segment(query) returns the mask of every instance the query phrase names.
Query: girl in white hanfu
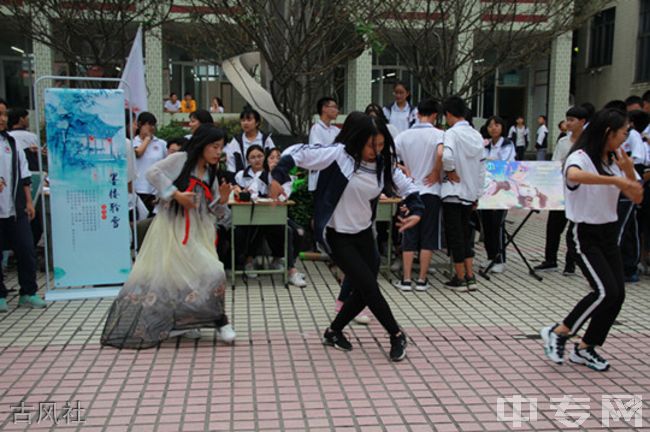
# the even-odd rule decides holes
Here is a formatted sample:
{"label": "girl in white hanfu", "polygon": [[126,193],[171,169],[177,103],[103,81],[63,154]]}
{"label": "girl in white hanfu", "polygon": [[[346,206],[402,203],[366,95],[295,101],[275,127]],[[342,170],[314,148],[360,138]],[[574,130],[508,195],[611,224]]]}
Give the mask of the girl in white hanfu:
{"label": "girl in white hanfu", "polygon": [[226,275],[215,248],[217,218],[222,223],[231,216],[226,205],[231,186],[218,180],[217,168],[225,138],[225,131],[212,125],[202,125],[194,134],[185,151],[178,152],[155,164],[147,173],[147,180],[156,188],[161,201],[160,210],[151,225],[129,277],[112,305],[101,339],[101,344],[122,348],[138,349],[154,347],[165,339],[181,335],[198,338],[200,327],[216,327],[218,338],[226,342],[234,341],[235,335],[225,312]]}

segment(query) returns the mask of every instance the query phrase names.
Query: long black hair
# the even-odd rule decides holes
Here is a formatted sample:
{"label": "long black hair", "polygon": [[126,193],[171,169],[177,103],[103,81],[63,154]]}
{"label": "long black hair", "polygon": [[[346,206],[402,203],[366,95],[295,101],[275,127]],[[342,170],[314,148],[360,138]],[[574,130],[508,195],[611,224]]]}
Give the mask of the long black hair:
{"label": "long black hair", "polygon": [[382,120],[383,122],[388,123],[388,121],[386,117],[382,107],[378,104],[374,102],[371,102],[365,109],[365,114],[373,116],[373,115],[378,118]]}
{"label": "long black hair", "polygon": [[[211,124],[202,124],[193,135],[187,146],[187,159],[178,178],[173,182],[179,191],[185,191],[189,185],[191,175],[203,153],[206,146],[219,141],[225,141],[226,136],[222,128],[217,127]],[[217,165],[207,165],[207,171],[209,175],[209,180],[207,186],[211,188],[217,175]]]}
{"label": "long black hair", "polygon": [[377,159],[377,178],[379,183],[383,170],[384,184],[384,191],[388,194],[392,194],[394,190],[392,171],[395,165],[393,160],[394,148],[394,142],[390,133],[385,123],[377,118],[358,112],[353,112],[348,115],[341,131],[337,137],[336,141],[344,145],[347,153],[355,159],[355,171],[361,164],[363,150],[368,140],[380,134],[384,136],[385,143],[383,148]]}
{"label": "long black hair", "polygon": [[[616,108],[606,108],[596,113],[593,117],[588,128],[585,129],[571,150],[570,154],[578,150],[583,150],[590,158],[600,175],[610,175],[605,169],[603,158],[603,154],[606,148],[609,134],[625,127],[627,122],[627,113]],[[608,155],[607,165],[611,165],[613,161],[614,156],[611,151]]]}

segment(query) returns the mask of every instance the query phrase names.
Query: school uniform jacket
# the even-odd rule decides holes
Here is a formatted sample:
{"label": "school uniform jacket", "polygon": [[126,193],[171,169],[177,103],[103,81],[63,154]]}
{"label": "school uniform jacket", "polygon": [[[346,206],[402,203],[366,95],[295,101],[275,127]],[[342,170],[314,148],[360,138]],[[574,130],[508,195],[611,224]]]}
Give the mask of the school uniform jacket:
{"label": "school uniform jacket", "polygon": [[[317,187],[314,198],[314,223],[316,239],[325,249],[329,254],[330,250],[325,234],[327,227],[348,183],[355,171],[355,159],[347,153],[344,145],[337,143],[328,146],[299,144],[289,147],[283,153],[281,160],[271,174],[274,180],[282,184],[290,180],[289,171],[295,166],[310,170],[320,171]],[[424,208],[415,184],[396,167],[392,169],[393,181],[399,195],[404,198],[404,203],[408,208],[411,215],[422,216]],[[378,179],[379,185],[383,190],[383,162],[380,155],[377,159],[376,170],[381,173]],[[370,201],[372,212],[372,221],[376,216],[376,211],[379,195]]]}
{"label": "school uniform jacket", "polygon": [[17,148],[15,139],[5,131],[0,132],[0,133],[8,142],[12,152],[12,156],[11,165],[13,170],[12,175],[12,185],[7,184],[5,187],[10,188],[13,198],[16,215],[16,217],[25,215],[26,201],[24,186],[31,186],[31,177],[28,172],[21,172],[21,162],[17,152],[22,150]]}

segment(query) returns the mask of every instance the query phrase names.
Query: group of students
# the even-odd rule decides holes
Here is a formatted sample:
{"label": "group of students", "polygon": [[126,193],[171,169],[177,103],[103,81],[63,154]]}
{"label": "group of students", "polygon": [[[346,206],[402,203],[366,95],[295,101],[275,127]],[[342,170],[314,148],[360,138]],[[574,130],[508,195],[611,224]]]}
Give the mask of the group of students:
{"label": "group of students", "polygon": [[[323,334],[323,343],[348,352],[353,347],[342,330],[368,308],[389,334],[391,360],[400,361],[406,357],[407,338],[378,286],[379,256],[374,221],[377,205],[382,195],[402,198],[395,224],[403,235],[404,276],[397,285],[405,291],[412,288],[411,275],[416,252],[421,264],[415,289],[426,289],[427,268],[433,252],[442,247],[443,237],[454,265],[454,274],[444,285],[459,291],[475,291],[473,214],[484,185],[485,160],[514,160],[517,152],[515,142],[504,135],[505,123],[498,116],[488,119],[486,139],[469,123],[469,110],[463,99],[452,95],[441,104],[425,99],[414,110],[396,101],[397,109],[370,104],[364,113],[350,112],[340,130],[333,124],[339,111],[334,98],[323,98],[318,103],[319,120],[310,130],[310,143],[294,145],[279,153],[270,137],[259,131],[260,115],[248,108],[241,114],[242,134],[226,144],[226,134],[201,111],[192,112],[191,136],[174,151],[155,136],[155,116],[141,112],[132,138],[137,176],[131,177],[133,188],[150,213],[156,212],[130,276],[112,305],[101,339],[103,344],[124,348],[148,348],[174,336],[200,337],[201,327],[215,327],[219,339],[231,343],[236,336],[225,311],[226,276],[217,248],[218,229],[229,225],[228,197],[243,190],[273,199],[286,199],[290,195],[293,167],[309,170],[314,197],[313,231],[316,241],[345,274],[336,306],[337,315]],[[563,363],[565,342],[588,320],[592,321],[572,352],[569,360],[603,372],[610,366],[594,349],[602,345],[623,303],[625,277],[624,231],[636,221],[636,207],[642,203],[644,192],[640,179],[648,180],[645,167],[650,158],[648,115],[631,103],[650,111],[650,93],[642,98],[611,102],[598,112],[587,104],[573,107],[567,113],[568,134],[558,142],[553,159],[563,161],[566,211],[549,214],[550,248],[555,247],[555,258],[547,252],[546,271],[557,262],[558,235],[568,220],[567,245],[571,262],[581,268],[593,291],[583,298],[563,321],[541,330],[546,355],[557,363]],[[0,100],[0,162],[7,176],[0,177],[0,231],[13,249],[22,251],[18,257],[22,304],[41,307],[27,273],[35,274],[33,251],[27,245],[28,221],[34,217],[26,158],[6,131],[6,104]],[[489,259],[505,258],[503,247],[504,212],[480,212]],[[443,114],[448,128],[444,131],[435,127],[439,113]],[[272,246],[275,233],[263,231]],[[226,155],[226,168],[219,167],[222,153]],[[0,278],[0,298],[7,293]]]}
{"label": "group of students", "polygon": [[[194,113],[197,109],[197,104],[190,92],[186,92],[182,100],[179,100],[177,93],[171,92],[167,100],[164,102],[163,107],[164,112],[171,113]],[[218,97],[213,97],[210,104],[209,111],[211,113],[224,113],[224,106],[222,100]]]}

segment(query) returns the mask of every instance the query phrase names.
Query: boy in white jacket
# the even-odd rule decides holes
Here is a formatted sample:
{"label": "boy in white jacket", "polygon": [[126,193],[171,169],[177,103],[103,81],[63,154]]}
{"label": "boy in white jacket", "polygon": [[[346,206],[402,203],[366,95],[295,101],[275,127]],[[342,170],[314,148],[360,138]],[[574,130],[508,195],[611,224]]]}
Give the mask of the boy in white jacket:
{"label": "boy in white jacket", "polygon": [[445,285],[451,289],[459,291],[476,290],[476,280],[473,270],[473,253],[470,224],[471,213],[477,204],[483,189],[485,170],[483,162],[484,157],[483,138],[465,119],[467,107],[463,99],[454,95],[444,101],[443,108],[447,122],[450,127],[444,134],[443,145],[442,166],[445,174],[442,182],[441,193],[448,249],[454,261],[455,275]]}

